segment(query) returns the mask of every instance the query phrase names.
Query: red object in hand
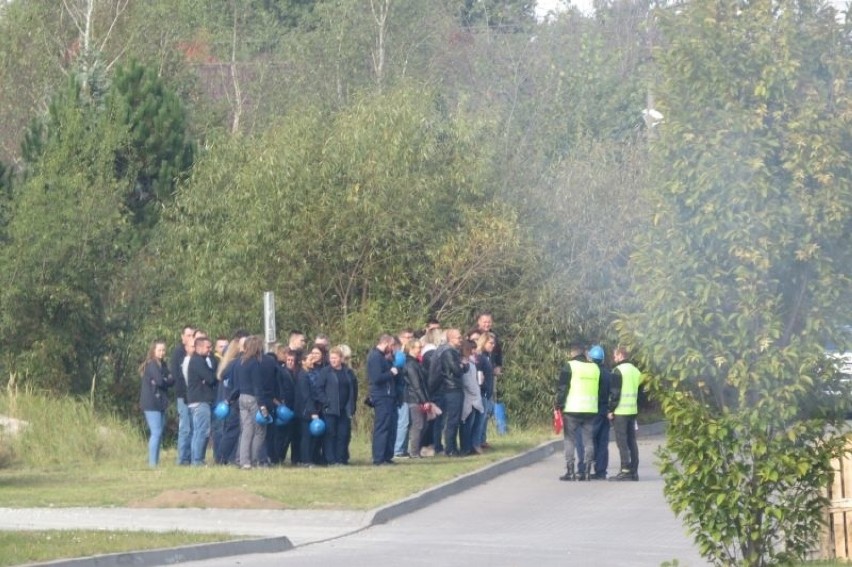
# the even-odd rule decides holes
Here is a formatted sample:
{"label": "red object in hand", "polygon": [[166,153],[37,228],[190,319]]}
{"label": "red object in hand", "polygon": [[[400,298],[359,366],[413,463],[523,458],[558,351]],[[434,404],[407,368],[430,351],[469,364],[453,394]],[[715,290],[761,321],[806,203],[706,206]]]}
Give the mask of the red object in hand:
{"label": "red object in hand", "polygon": [[553,409],[553,425],[554,433],[557,434],[561,433],[563,429],[563,419],[561,411],[558,409]]}

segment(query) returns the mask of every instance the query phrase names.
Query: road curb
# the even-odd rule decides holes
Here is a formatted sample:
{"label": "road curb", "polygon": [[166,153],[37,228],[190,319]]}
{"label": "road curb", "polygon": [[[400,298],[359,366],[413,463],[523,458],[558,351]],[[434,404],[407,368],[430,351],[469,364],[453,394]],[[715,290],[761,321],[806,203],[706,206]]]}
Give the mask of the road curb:
{"label": "road curb", "polygon": [[240,555],[285,552],[295,547],[285,535],[279,537],[228,541],[145,551],[134,551],[55,561],[43,563],[27,564],[31,566],[49,567],[151,567]]}
{"label": "road curb", "polygon": [[474,487],[506,473],[535,463],[553,454],[562,443],[562,440],[553,440],[544,443],[524,453],[501,460],[486,467],[466,474],[391,504],[375,509],[368,514],[367,524],[371,526],[384,523],[413,512]]}

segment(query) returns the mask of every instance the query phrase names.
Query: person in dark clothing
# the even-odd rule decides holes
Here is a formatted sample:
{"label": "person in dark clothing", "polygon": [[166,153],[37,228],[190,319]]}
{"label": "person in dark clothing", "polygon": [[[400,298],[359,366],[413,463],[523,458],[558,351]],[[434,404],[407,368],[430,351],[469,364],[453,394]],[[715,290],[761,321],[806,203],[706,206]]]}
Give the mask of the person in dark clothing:
{"label": "person in dark clothing", "polygon": [[341,464],[348,465],[350,460],[350,454],[349,450],[352,436],[352,423],[356,414],[358,405],[358,379],[352,367],[351,360],[352,352],[350,347],[344,343],[338,346],[343,354],[343,364],[349,374],[349,378],[354,386],[355,396],[354,402],[348,408],[350,411],[349,416],[350,422],[349,435],[345,441],[343,454],[340,456]]}
{"label": "person in dark clothing", "polygon": [[192,416],[192,425],[193,431],[191,445],[191,461],[193,466],[199,466],[204,465],[211,424],[211,406],[215,398],[215,392],[218,382],[216,376],[215,357],[210,356],[212,344],[209,338],[204,337],[195,339],[195,352],[190,359],[188,368],[187,385],[187,403]]}
{"label": "person in dark clothing", "polygon": [[367,373],[369,392],[369,396],[375,412],[372,440],[372,461],[374,465],[393,464],[393,451],[395,440],[397,418],[396,413],[396,390],[395,381],[398,371],[387,358],[394,344],[394,338],[387,334],[382,334],[379,339],[377,345],[369,353],[367,357]]}
{"label": "person in dark clothing", "polygon": [[148,448],[149,449],[148,462],[150,467],[158,466],[162,438],[165,425],[165,413],[168,406],[167,390],[174,382],[164,361],[166,350],[166,345],[164,341],[154,341],[149,348],[146,358],[139,369],[141,378],[140,401],[140,408],[144,413],[150,432]]}
{"label": "person in dark clothing", "polygon": [[620,346],[614,352],[613,356],[616,366],[612,374],[608,417],[612,422],[620,458],[620,470],[617,476],[612,479],[618,481],[638,481],[638,445],[636,441],[636,421],[638,413],[638,399],[642,381],[641,371],[629,361],[628,351]]}
{"label": "person in dark clothing", "polygon": [[333,347],[329,352],[329,365],[322,369],[317,378],[316,385],[321,411],[321,417],[325,420],[326,430],[322,439],[325,458],[328,465],[343,465],[343,455],[347,453],[346,442],[350,437],[351,423],[350,419],[357,396],[357,386],[353,383],[348,369],[343,366],[343,351],[338,347]]}
{"label": "person in dark clothing", "polygon": [[607,417],[611,377],[610,371],[604,364],[605,353],[603,347],[595,344],[589,351],[589,357],[591,361],[598,365],[600,372],[601,388],[598,400],[598,414],[593,425],[593,439],[595,459],[594,464],[594,473],[589,480],[606,480],[608,466],[610,423]]}
{"label": "person in dark clothing", "polygon": [[485,411],[477,423],[473,441],[474,448],[479,447],[481,451],[486,445],[486,435],[488,416],[493,414],[495,388],[493,365],[490,357],[496,345],[496,337],[490,333],[482,333],[477,343],[479,355],[477,362],[477,369],[481,378],[480,383],[480,390]]}
{"label": "person in dark clothing", "polygon": [[315,381],[311,379],[310,373],[315,372],[315,368],[319,362],[319,358],[311,353],[303,360],[302,367],[296,375],[294,411],[298,420],[299,448],[298,465],[305,467],[313,466],[315,438],[311,435],[309,426],[312,419],[318,417],[320,412],[319,396],[316,390]]}
{"label": "person in dark clothing", "polygon": [[177,446],[177,465],[189,465],[191,460],[192,418],[186,402],[187,383],[185,374],[182,367],[190,349],[194,349],[194,340],[195,328],[188,325],[183,327],[180,344],[176,345],[171,355],[169,365],[169,372],[174,382],[177,409],[179,420]]}
{"label": "person in dark clothing", "polygon": [[405,400],[410,419],[409,442],[409,454],[411,458],[421,458],[422,433],[427,421],[425,410],[429,409],[426,405],[429,401],[427,390],[427,375],[425,370],[418,359],[421,351],[422,345],[419,340],[411,340],[404,347],[406,358],[402,373],[402,377],[406,383]]}
{"label": "person in dark clothing", "polygon": [[229,413],[218,429],[214,429],[214,459],[217,464],[235,464],[237,460],[237,447],[240,434],[240,428],[238,400],[239,392],[236,388],[236,369],[241,354],[240,339],[233,339],[227,346],[218,367],[217,372],[218,385],[216,403],[223,401],[229,403]]}
{"label": "person in dark clothing", "polygon": [[[292,365],[295,361],[295,357],[288,348],[280,344],[275,350],[275,357],[280,369],[276,372],[276,381],[273,405],[277,414],[278,407],[283,406],[293,410],[295,394],[295,379],[287,364],[288,357]],[[285,464],[287,453],[292,443],[293,419],[286,423],[281,423],[276,415],[273,425],[268,427],[267,436],[267,451],[272,464]]]}
{"label": "person in dark clothing", "polygon": [[237,387],[240,392],[239,400],[241,433],[239,444],[239,461],[242,469],[249,469],[261,463],[265,454],[266,425],[257,424],[256,415],[259,410],[262,416],[268,416],[271,408],[271,396],[267,398],[269,392],[265,379],[269,373],[268,368],[261,366],[263,356],[263,338],[254,335],[247,338],[244,344],[244,351],[236,370],[236,377]]}
{"label": "person in dark clothing", "polygon": [[[596,364],[587,361],[582,347],[575,346],[570,349],[571,358],[560,373],[554,407],[563,413],[564,429],[564,452],[566,464],[566,472],[559,480],[588,480],[594,458],[594,446],[592,437],[594,421],[599,411],[598,401],[602,395],[603,382],[600,378],[600,369]],[[576,474],[574,469],[575,437],[578,428],[582,430],[584,445],[584,468]]]}
{"label": "person in dark clothing", "polygon": [[[439,328],[434,328],[427,331],[422,340],[422,348],[421,363],[427,378],[427,394],[429,398],[429,403],[439,408],[443,405],[440,389],[440,383],[436,372],[434,385],[430,380],[431,363],[437,354],[438,350],[446,341],[444,332]],[[441,438],[443,422],[443,415],[430,420],[428,418],[422,435],[422,441],[421,456],[432,456],[443,451],[443,443]]]}
{"label": "person in dark clothing", "polygon": [[[493,329],[493,315],[489,312],[481,312],[477,318],[477,330],[480,335],[490,334],[494,341],[494,345],[489,355],[489,362],[492,368],[493,382],[491,389],[492,391],[492,396],[485,405],[486,409],[484,419],[486,423],[494,415],[494,405],[497,398],[498,380],[502,373],[503,361],[503,353],[502,344],[497,334]],[[489,446],[485,429],[483,429],[481,441],[481,447],[487,449]]]}
{"label": "person in dark clothing", "polygon": [[467,364],[462,363],[460,350],[462,342],[462,336],[459,329],[448,329],[446,335],[448,348],[439,351],[432,363],[430,371],[430,383],[433,374],[437,372],[440,377],[442,395],[445,406],[441,409],[446,417],[444,435],[444,447],[447,456],[459,456],[459,437],[462,415],[464,396],[462,377],[467,369]]}

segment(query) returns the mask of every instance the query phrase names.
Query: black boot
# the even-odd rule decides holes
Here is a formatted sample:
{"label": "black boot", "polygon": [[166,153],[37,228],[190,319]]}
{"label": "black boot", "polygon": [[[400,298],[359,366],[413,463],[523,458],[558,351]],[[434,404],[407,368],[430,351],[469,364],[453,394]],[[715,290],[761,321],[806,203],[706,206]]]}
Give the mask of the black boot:
{"label": "black boot", "polygon": [[611,480],[616,481],[628,481],[632,480],[632,472],[628,469],[621,469],[618,475],[612,478]]}
{"label": "black boot", "polygon": [[592,472],[591,474],[592,467],[592,463],[586,463],[584,467],[584,471],[581,472],[581,478],[578,480],[592,480]]}
{"label": "black boot", "polygon": [[574,469],[574,464],[569,462],[566,466],[566,473],[558,478],[563,481],[572,481],[576,480]]}

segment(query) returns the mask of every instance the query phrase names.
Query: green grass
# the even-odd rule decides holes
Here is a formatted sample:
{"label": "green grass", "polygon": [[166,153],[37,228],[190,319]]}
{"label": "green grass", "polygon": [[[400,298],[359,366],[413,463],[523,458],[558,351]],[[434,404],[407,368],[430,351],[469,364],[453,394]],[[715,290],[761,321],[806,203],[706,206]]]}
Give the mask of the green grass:
{"label": "green grass", "polygon": [[490,438],[494,449],[481,456],[458,459],[439,457],[415,460],[401,459],[398,467],[374,467],[370,465],[368,440],[361,436],[354,438],[352,447],[353,465],[349,467],[303,469],[286,467],[242,471],[232,467],[213,466],[205,468],[178,467],[174,463],[174,451],[164,451],[160,468],[152,470],[147,467],[145,448],[140,442],[138,454],[128,463],[110,460],[84,467],[76,466],[29,467],[17,466],[0,471],[0,490],[3,506],[18,507],[126,506],[146,501],[167,490],[220,489],[239,489],[271,499],[288,508],[335,509],[367,509],[391,502],[531,448],[553,436],[543,430],[526,432],[513,432],[506,436]]}
{"label": "green grass", "polygon": [[85,530],[59,531],[44,531],[0,532],[0,567],[70,558],[87,557],[93,555],[152,549],[159,549],[204,543],[228,541],[237,538],[226,534],[195,534],[184,532],[167,532],[163,533],[112,531],[89,531]]}

